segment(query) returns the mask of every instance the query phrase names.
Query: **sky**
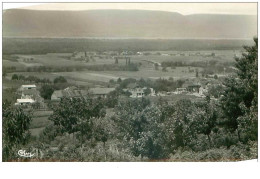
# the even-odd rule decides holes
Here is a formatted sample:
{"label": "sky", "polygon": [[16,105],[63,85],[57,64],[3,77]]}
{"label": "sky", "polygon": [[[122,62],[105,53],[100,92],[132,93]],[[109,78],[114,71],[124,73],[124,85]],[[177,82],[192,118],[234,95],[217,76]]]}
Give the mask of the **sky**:
{"label": "sky", "polygon": [[155,10],[164,11],[177,12],[184,15],[195,14],[234,14],[253,15],[257,15],[257,3],[3,3],[3,8],[6,9],[13,8],[17,8],[35,10],[83,10],[106,9],[116,9],[127,10],[131,9],[140,10]]}

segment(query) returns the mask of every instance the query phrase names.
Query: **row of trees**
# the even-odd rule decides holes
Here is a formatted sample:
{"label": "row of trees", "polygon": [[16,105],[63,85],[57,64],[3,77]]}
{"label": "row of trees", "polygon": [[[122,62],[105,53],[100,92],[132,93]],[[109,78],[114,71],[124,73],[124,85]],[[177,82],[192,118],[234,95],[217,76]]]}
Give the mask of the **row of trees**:
{"label": "row of trees", "polygon": [[11,79],[14,80],[20,80],[29,82],[40,83],[50,83],[52,82],[48,79],[44,78],[42,79],[35,76],[31,76],[31,75],[27,77],[23,75],[13,74]]}

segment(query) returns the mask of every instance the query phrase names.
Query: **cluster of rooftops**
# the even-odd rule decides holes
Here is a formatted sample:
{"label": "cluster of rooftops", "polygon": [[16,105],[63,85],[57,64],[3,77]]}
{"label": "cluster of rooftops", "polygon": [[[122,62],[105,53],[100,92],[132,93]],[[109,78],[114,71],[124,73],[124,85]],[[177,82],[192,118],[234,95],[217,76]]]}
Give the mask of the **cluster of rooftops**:
{"label": "cluster of rooftops", "polygon": [[[145,87],[141,87],[135,84],[130,84],[122,91],[129,92],[130,92],[130,97],[133,98],[137,98],[142,97],[146,95],[153,96],[160,96],[167,95],[168,93],[175,94],[191,94],[196,95],[200,97],[203,97],[205,93],[206,93],[208,89],[206,85],[187,83],[185,84],[184,84],[182,88],[178,88],[175,90],[177,91],[165,93],[167,94],[161,93],[156,93],[154,89],[152,88]],[[51,97],[51,101],[60,101],[62,97],[74,98],[81,97],[85,97],[89,95],[91,95],[95,97],[99,97],[106,98],[109,93],[115,90],[115,88],[104,88],[102,87],[90,88],[87,90],[83,90],[78,88],[74,86],[70,86],[62,90],[55,90],[52,95]],[[18,90],[18,92],[21,96],[14,105],[22,105],[31,104],[37,102],[44,103],[44,101],[39,92],[37,89],[35,84],[31,84],[33,85],[22,85]],[[148,90],[149,92],[148,94],[144,91]]]}

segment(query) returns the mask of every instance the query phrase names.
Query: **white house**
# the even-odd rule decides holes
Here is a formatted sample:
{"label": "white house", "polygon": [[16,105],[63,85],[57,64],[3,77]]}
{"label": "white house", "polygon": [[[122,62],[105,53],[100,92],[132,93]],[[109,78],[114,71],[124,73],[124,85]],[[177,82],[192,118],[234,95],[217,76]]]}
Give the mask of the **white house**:
{"label": "white house", "polygon": [[185,88],[177,88],[176,90],[176,94],[180,94],[187,93],[187,89]]}
{"label": "white house", "polygon": [[35,89],[36,91],[36,85],[32,84],[33,85],[21,85],[20,90],[21,91],[26,90]]}
{"label": "white house", "polygon": [[[145,90],[149,89],[145,87],[146,88],[141,88],[127,89],[123,90],[125,91],[129,91],[131,93],[130,97],[133,98],[137,98],[144,97],[145,95]],[[155,92],[153,88],[148,88],[150,89],[150,93],[149,96],[155,96]]]}
{"label": "white house", "polygon": [[26,105],[35,103],[36,102],[32,99],[17,99],[17,103],[14,104],[17,105]]}

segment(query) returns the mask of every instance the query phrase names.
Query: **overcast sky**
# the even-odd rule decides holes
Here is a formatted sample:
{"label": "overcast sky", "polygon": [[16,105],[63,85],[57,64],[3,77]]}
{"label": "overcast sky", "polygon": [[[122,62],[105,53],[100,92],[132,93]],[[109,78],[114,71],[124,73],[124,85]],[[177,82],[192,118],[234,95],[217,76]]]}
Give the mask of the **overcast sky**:
{"label": "overcast sky", "polygon": [[3,3],[3,9],[18,8],[36,10],[82,10],[105,9],[129,9],[152,10],[157,10],[166,11],[177,12],[184,15],[193,14],[207,13],[214,14],[238,14],[257,15],[257,3]]}

